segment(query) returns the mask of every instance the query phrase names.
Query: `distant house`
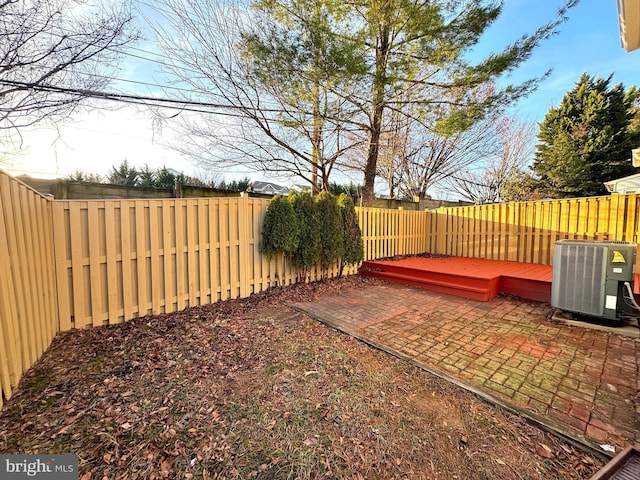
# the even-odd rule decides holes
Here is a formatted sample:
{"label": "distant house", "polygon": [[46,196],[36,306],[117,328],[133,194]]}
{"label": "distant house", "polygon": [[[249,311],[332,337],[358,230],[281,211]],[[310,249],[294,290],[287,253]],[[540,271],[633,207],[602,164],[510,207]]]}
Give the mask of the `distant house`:
{"label": "distant house", "polygon": [[[605,186],[610,193],[631,194],[640,193],[640,173],[618,179],[609,181],[604,183]],[[640,148],[632,149],[632,156],[631,160],[633,167],[640,167]]]}
{"label": "distant house", "polygon": [[258,193],[270,195],[288,195],[289,189],[285,187],[270,182],[254,181],[251,186],[251,191]]}
{"label": "distant house", "polygon": [[608,191],[612,193],[627,194],[640,193],[640,173],[607,182],[604,183],[604,184]]}
{"label": "distant house", "polygon": [[311,192],[312,190],[311,186],[309,185],[305,185],[295,184],[291,186],[291,191],[299,193],[304,192]]}

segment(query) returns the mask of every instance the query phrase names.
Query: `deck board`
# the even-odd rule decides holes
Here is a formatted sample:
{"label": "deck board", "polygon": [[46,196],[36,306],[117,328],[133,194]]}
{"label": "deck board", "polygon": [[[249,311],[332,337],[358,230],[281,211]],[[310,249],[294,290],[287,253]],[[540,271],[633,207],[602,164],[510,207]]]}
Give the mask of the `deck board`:
{"label": "deck board", "polygon": [[[383,278],[400,283],[406,283],[468,298],[486,301],[500,293],[511,294],[538,301],[550,301],[552,273],[552,266],[522,263],[511,261],[492,260],[453,256],[449,257],[414,257],[397,260],[366,261],[361,269],[361,274]],[[485,289],[483,294],[478,293],[479,288]],[[446,292],[442,285],[446,283]]]}
{"label": "deck board", "polygon": [[[510,261],[481,259],[477,258],[451,256],[449,257],[413,257],[396,260],[365,261],[360,270],[361,275],[371,276],[472,299],[486,301],[500,293],[509,294],[536,301],[550,302],[553,266]],[[636,274],[634,285],[636,299],[640,304],[640,274]]]}

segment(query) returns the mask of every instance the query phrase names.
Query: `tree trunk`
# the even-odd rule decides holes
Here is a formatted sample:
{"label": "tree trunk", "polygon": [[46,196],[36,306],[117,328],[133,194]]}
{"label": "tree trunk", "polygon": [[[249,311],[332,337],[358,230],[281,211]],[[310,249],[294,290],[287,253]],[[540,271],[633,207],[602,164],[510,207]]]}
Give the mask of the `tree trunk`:
{"label": "tree trunk", "polygon": [[372,92],[372,109],[370,121],[369,139],[367,157],[364,173],[364,182],[362,194],[362,206],[372,206],[374,198],[374,189],[379,151],[379,147],[385,103],[385,86],[387,82],[386,69],[388,53],[390,46],[388,29],[383,27],[378,37],[378,44],[376,50],[376,73],[373,81]]}
{"label": "tree trunk", "polygon": [[383,101],[384,95],[382,86],[376,85],[374,88],[379,91],[374,92],[374,103],[369,134],[369,141],[367,155],[367,159],[364,174],[364,182],[362,194],[362,200],[363,206],[371,206],[374,199],[374,189],[377,167],[377,162],[379,154],[379,144],[382,127],[382,121],[384,108]]}
{"label": "tree trunk", "polygon": [[313,121],[312,144],[312,190],[314,194],[318,192],[318,166],[321,160],[321,154],[320,145],[322,133],[322,120],[320,115],[319,102],[319,87],[317,83],[314,85],[313,94],[314,98],[313,99],[314,104],[313,107]]}

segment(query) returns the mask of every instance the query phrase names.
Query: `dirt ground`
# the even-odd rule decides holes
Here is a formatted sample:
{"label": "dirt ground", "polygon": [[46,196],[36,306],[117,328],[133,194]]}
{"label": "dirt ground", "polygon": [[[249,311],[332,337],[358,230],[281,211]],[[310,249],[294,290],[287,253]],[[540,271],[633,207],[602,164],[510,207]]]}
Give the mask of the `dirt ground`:
{"label": "dirt ground", "polygon": [[80,457],[80,479],[251,479],[589,479],[604,463],[513,415],[486,404],[473,395],[288,308],[287,303],[313,300],[321,293],[361,287],[380,281],[354,276],[339,280],[275,289],[241,300],[229,301],[172,314],[141,318],[121,325],[65,333],[58,336],[39,362],[29,371],[0,416],[0,453],[74,453]]}

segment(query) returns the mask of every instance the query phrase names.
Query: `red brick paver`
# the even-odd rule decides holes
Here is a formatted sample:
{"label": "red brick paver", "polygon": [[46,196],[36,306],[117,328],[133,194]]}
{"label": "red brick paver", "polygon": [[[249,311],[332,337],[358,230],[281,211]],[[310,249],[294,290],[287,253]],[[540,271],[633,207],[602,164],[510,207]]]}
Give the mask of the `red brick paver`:
{"label": "red brick paver", "polygon": [[610,444],[618,451],[628,444],[640,441],[640,379],[638,372],[640,365],[640,341],[614,334],[582,328],[555,324],[547,320],[552,308],[548,304],[514,298],[496,297],[485,303],[400,285],[388,284],[324,296],[317,302],[293,305],[315,318],[391,352],[406,356],[429,370],[447,375],[498,400],[506,405],[526,412],[552,427],[593,444]]}

